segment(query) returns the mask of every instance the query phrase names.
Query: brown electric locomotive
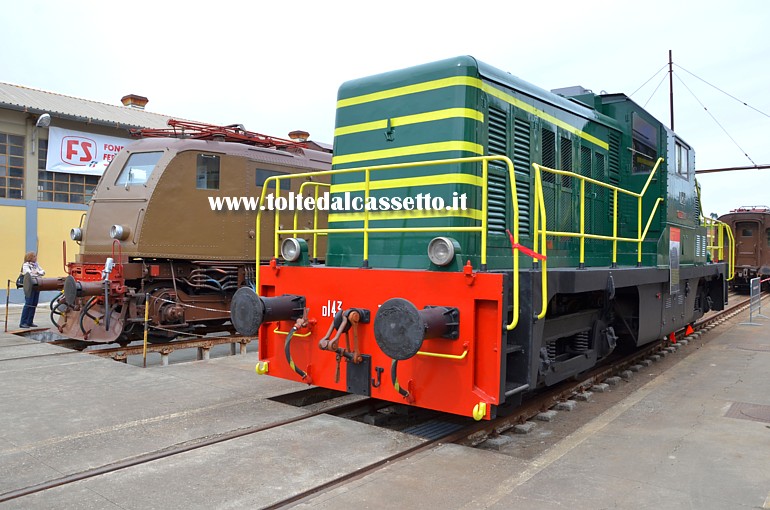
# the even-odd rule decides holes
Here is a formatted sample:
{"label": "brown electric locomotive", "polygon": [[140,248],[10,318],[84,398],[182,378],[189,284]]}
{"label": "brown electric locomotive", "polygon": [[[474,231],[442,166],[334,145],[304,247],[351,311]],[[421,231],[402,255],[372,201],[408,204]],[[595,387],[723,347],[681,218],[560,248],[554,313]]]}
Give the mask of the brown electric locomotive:
{"label": "brown electric locomotive", "polygon": [[[770,278],[770,207],[764,206],[744,206],[733,210],[718,219],[729,225],[735,238],[735,278],[730,281],[731,288],[738,291],[749,292],[751,279],[758,277],[763,279]],[[765,281],[762,285],[767,290],[770,286],[770,282]]]}
{"label": "brown electric locomotive", "polygon": [[[225,324],[229,319],[230,299],[237,288],[253,281],[256,254],[254,211],[265,180],[271,176],[329,170],[332,151],[311,142],[276,139],[243,130],[242,126],[205,126],[171,120],[172,129],[140,132],[146,137],[128,145],[112,161],[101,178],[80,226],[72,230],[71,236],[81,247],[75,261],[67,263],[67,278],[27,278],[26,290],[62,290],[51,304],[51,317],[59,333],[74,339],[125,344],[143,336],[146,312],[151,341],[167,341],[179,334]],[[323,179],[308,178],[301,183],[271,191],[276,197],[323,192]],[[299,228],[313,228],[313,211],[302,211],[295,217],[288,211],[279,216],[282,221],[295,221]],[[275,239],[262,237],[260,253],[272,253]],[[274,215],[265,210],[264,221],[272,226]],[[322,240],[319,252],[326,252]]]}

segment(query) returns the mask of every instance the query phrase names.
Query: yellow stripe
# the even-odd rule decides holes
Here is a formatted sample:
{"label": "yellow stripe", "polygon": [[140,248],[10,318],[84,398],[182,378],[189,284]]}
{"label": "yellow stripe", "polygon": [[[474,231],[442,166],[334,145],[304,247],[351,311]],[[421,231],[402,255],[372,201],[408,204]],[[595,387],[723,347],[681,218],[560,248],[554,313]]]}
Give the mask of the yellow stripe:
{"label": "yellow stripe", "polygon": [[476,120],[483,123],[484,119],[483,113],[472,109],[464,108],[450,108],[440,110],[405,116],[397,117],[341,127],[335,130],[334,137],[339,136],[368,131],[382,129],[387,129],[389,119],[391,127],[396,127],[425,122],[464,117]]}
{"label": "yellow stripe", "polygon": [[333,165],[397,157],[438,152],[453,151],[465,151],[480,155],[483,155],[483,148],[481,145],[465,141],[449,141],[409,146],[405,147],[379,150],[352,154],[341,156],[334,156],[332,162]]}
{"label": "yellow stripe", "polygon": [[346,99],[338,100],[337,105],[337,109],[341,108],[405,95],[459,85],[470,85],[469,80],[475,80],[475,78],[464,76],[459,76],[430,81],[387,90]]}
{"label": "yellow stripe", "polygon": [[[376,190],[406,187],[420,187],[430,185],[457,184],[464,184],[482,187],[482,179],[478,176],[467,174],[442,174],[437,175],[396,179],[392,179],[377,181],[370,181],[369,190]],[[334,185],[330,186],[330,194],[338,193],[363,191],[366,183],[360,182],[344,184]]]}
{"label": "yellow stripe", "polygon": [[360,96],[338,101],[337,106],[339,108],[406,95],[414,93],[428,91],[453,86],[469,86],[478,88],[485,92],[529,113],[547,121],[606,150],[610,149],[607,143],[523,101],[476,78],[464,76],[435,80]]}
{"label": "yellow stripe", "polygon": [[[406,219],[420,219],[443,218],[453,217],[466,218],[480,221],[482,218],[482,214],[480,210],[472,209],[464,210],[429,210],[369,211],[369,221],[397,220]],[[364,211],[358,212],[336,213],[330,213],[328,217],[328,223],[352,221],[364,221]]]}
{"label": "yellow stripe", "polygon": [[481,83],[481,89],[487,93],[511,104],[518,108],[543,119],[567,131],[607,150],[609,146],[607,143],[545,112],[502,91],[487,84]]}

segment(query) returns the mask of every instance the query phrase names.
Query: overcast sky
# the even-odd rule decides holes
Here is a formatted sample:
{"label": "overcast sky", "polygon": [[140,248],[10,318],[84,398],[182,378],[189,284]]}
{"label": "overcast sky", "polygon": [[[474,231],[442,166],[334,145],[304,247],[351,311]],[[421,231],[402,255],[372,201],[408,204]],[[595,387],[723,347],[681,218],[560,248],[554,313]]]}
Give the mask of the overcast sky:
{"label": "overcast sky", "polygon": [[[5,22],[0,33],[0,81],[115,104],[129,92],[149,97],[148,111],[215,124],[243,123],[248,130],[284,137],[294,129],[306,129],[316,141],[333,142],[336,93],[342,81],[464,54],[468,54],[547,90],[577,84],[596,91],[632,93],[650,78],[656,76],[632,97],[668,125],[668,79],[653,93],[665,73],[655,73],[667,64],[670,49],[676,66],[674,83],[676,132],[695,148],[697,169],[749,165],[770,163],[770,2],[763,0],[720,2],[550,0],[541,2],[501,1],[304,1],[183,2],[134,0],[130,2],[78,1],[0,0]],[[701,175],[704,212],[724,213],[741,205],[770,205],[770,169]],[[682,68],[749,104],[748,108],[685,72]]]}

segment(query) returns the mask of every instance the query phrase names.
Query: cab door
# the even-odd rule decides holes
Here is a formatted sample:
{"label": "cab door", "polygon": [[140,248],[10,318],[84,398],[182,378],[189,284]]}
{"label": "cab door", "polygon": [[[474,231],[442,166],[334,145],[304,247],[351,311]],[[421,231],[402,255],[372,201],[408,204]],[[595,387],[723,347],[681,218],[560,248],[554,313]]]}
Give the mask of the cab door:
{"label": "cab door", "polygon": [[761,231],[759,222],[755,220],[743,220],[736,223],[735,231],[736,237],[736,267],[747,266],[753,267],[757,265],[759,258],[760,243]]}

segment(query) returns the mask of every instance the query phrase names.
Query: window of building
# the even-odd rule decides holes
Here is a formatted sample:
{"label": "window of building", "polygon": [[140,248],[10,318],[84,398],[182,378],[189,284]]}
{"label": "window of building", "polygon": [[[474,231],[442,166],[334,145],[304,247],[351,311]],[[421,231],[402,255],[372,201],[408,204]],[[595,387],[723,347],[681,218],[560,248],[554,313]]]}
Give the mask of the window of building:
{"label": "window of building", "polygon": [[655,127],[637,114],[633,114],[633,135],[632,139],[633,165],[632,164],[633,173],[649,173],[653,168],[657,158],[658,142],[658,133]]}
{"label": "window of building", "polygon": [[24,168],[25,164],[24,155],[24,150],[25,140],[23,136],[0,133],[0,198],[4,198],[19,199],[23,198],[24,176]]}
{"label": "window of building", "polygon": [[99,180],[99,176],[84,175],[42,171],[38,171],[38,200],[41,201],[82,204],[87,204],[91,199],[97,184]]}
{"label": "window of building", "polygon": [[130,156],[126,162],[115,184],[129,187],[133,185],[145,184],[149,179],[155,167],[163,154],[163,152],[148,152],[144,153],[135,153]]}
{"label": "window of building", "polygon": [[85,204],[90,201],[100,176],[82,175],[46,171],[46,164],[48,148],[48,141],[40,139],[38,149],[38,201]]}
{"label": "window of building", "polygon": [[220,168],[220,156],[207,154],[198,154],[197,161],[196,188],[199,189],[219,190]]}
{"label": "window of building", "polygon": [[770,229],[767,229],[766,232],[766,241],[768,246],[770,246]]}
{"label": "window of building", "polygon": [[46,167],[47,160],[48,144],[48,140],[42,139],[38,139],[38,171],[45,171]]}

